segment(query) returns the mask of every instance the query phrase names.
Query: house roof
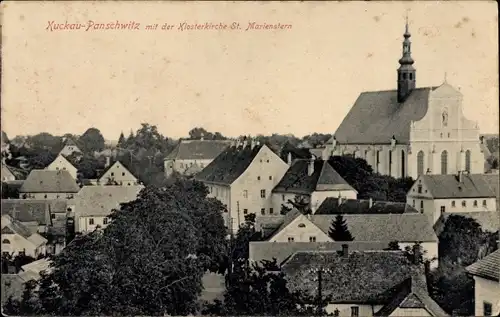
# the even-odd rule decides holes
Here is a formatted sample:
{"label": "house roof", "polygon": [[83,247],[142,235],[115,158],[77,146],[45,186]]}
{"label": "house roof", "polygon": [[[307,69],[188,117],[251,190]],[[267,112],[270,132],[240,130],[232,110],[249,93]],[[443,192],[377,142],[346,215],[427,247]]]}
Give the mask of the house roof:
{"label": "house roof", "polygon": [[[273,190],[273,192],[298,193],[307,194],[316,191],[341,190],[350,190],[354,191],[355,189],[349,185],[327,161],[319,160],[312,161],[309,159],[305,160],[301,159],[295,161],[290,167],[280,181]],[[310,176],[308,175],[309,167],[312,164],[314,168],[313,172]]]}
{"label": "house roof", "polygon": [[55,171],[51,170],[32,170],[23,184],[20,190],[23,193],[77,193],[80,189],[75,180],[68,171],[62,170]]}
{"label": "house roof", "polygon": [[400,202],[378,201],[372,201],[372,206],[370,207],[370,200],[352,199],[343,199],[328,197],[322,203],[315,212],[316,215],[323,214],[391,214],[414,213],[418,212],[416,209],[405,203]]}
{"label": "house roof", "polygon": [[50,217],[50,213],[66,213],[67,207],[67,201],[63,200],[48,200],[14,199],[6,199],[1,201],[2,214],[9,214],[14,218],[21,222],[31,222],[35,221],[42,225],[49,225],[51,221]]}
{"label": "house roof", "polygon": [[6,164],[2,163],[1,164],[1,176],[4,177],[8,176],[16,178],[14,174]]}
{"label": "house roof", "polygon": [[290,153],[292,157],[292,160],[301,159],[308,159],[312,156],[308,148],[304,148],[296,147],[289,142],[287,140],[280,151],[280,156],[283,160],[287,160],[288,156],[288,153]]}
{"label": "house roof", "polygon": [[413,121],[419,121],[427,114],[429,94],[434,88],[429,87],[414,89],[405,101],[400,104],[397,100],[397,90],[364,92],[360,94],[355,103],[338,128],[335,134],[336,141],[342,144],[384,144],[389,143],[394,135],[398,143],[406,144],[409,142],[410,124]]}
{"label": "house roof", "polygon": [[471,274],[480,277],[495,281],[500,281],[500,249],[491,253],[482,259],[470,265],[465,269]]}
{"label": "house roof", "polygon": [[8,173],[12,174],[15,178],[17,180],[22,180],[26,178],[26,171],[23,170],[15,167],[9,166],[6,164],[2,163],[2,170],[1,172],[3,176],[5,172],[6,173],[8,174]]}
{"label": "house roof", "polygon": [[249,144],[245,147],[239,146],[240,147],[232,146],[227,148],[199,173],[195,177],[198,181],[228,185],[232,184],[235,180],[245,172],[261,149],[267,145],[256,145],[253,149]]}
{"label": "house roof", "polygon": [[[415,241],[428,242],[434,242],[438,240],[433,228],[432,224],[428,216],[420,213],[405,213],[403,214],[344,214],[343,218],[346,222],[349,230],[357,242],[383,242],[388,241],[411,242]],[[275,236],[296,218],[301,214],[297,211],[294,212],[290,211],[284,216],[280,223],[278,217],[271,222],[269,219],[256,218],[256,229],[262,230],[263,228]],[[336,215],[313,214],[315,215],[308,215],[307,219],[322,231],[327,234]],[[257,223],[263,220],[265,224]]]}
{"label": "house roof", "polygon": [[332,297],[330,303],[351,303],[384,304],[389,302],[398,292],[394,287],[411,276],[412,265],[408,258],[403,252],[393,251],[350,251],[347,256],[334,252],[303,251],[295,253],[283,264],[282,269],[286,274],[288,283],[293,290],[302,290],[312,294],[317,293],[317,274],[315,269],[321,268],[328,271],[323,274],[323,295]]}
{"label": "house roof", "polygon": [[348,244],[350,250],[362,251],[373,250],[383,250],[388,247],[390,241],[384,242],[359,242],[355,241],[351,242],[282,242],[256,241],[254,242],[250,242],[249,247],[249,258],[253,261],[259,262],[263,260],[267,260],[271,261],[274,257],[276,259],[278,264],[280,264],[294,254],[294,253],[302,251],[342,251],[342,244]]}
{"label": "house roof", "polygon": [[24,274],[25,273],[31,273],[28,278],[38,280],[40,279],[40,274],[42,271],[46,271],[50,269],[50,264],[51,266],[52,261],[47,259],[48,258],[44,258],[22,266],[21,268]]}
{"label": "house roof", "polygon": [[106,216],[111,214],[112,210],[120,207],[120,204],[132,201],[136,199],[139,193],[145,186],[140,185],[136,185],[132,186],[84,186],[75,198],[74,201],[75,211],[75,215],[79,217],[86,216]]}
{"label": "house roof", "polygon": [[231,145],[231,141],[227,140],[181,140],[174,149],[166,156],[165,160],[207,160],[214,159],[228,147]]}
{"label": "house roof", "polygon": [[38,247],[39,246],[47,242],[47,239],[46,239],[37,233],[32,233],[30,229],[26,226],[20,222],[16,220],[9,215],[3,215],[1,220],[2,224],[2,234],[17,234],[21,236],[29,241],[34,245]]}
{"label": "house roof", "polygon": [[454,215],[459,215],[465,217],[474,219],[480,225],[483,230],[491,232],[497,232],[500,228],[500,213],[497,209],[493,211],[485,211],[471,212],[449,213],[446,212],[441,214],[439,218],[434,225],[434,229],[438,237],[444,229],[447,220],[449,216]]}
{"label": "house roof", "polygon": [[500,181],[498,175],[490,174],[464,174],[462,176],[462,182],[459,181],[459,176],[450,174],[444,175],[424,175],[420,176],[421,180],[425,183],[430,193],[435,199],[468,198],[486,198],[499,196],[499,183]]}

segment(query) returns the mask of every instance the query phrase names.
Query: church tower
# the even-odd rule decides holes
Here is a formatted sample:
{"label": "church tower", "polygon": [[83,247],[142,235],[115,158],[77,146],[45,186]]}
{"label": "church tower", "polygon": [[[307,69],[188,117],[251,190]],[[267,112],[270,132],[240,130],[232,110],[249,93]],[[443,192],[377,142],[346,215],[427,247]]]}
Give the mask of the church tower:
{"label": "church tower", "polygon": [[408,17],[406,17],[406,24],[404,36],[403,47],[403,53],[402,57],[399,61],[400,66],[397,71],[398,75],[397,94],[398,102],[400,103],[404,102],[404,101],[415,87],[416,78],[415,77],[416,70],[413,66],[414,61],[411,56],[411,43],[410,39],[411,35],[409,32]]}

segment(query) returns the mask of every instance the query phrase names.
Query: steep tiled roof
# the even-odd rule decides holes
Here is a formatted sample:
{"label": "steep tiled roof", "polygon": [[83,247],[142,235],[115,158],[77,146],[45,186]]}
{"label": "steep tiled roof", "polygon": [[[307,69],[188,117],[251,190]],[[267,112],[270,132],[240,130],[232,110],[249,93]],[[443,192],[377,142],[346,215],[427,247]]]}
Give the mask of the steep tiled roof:
{"label": "steep tiled roof", "polygon": [[35,221],[42,225],[50,225],[50,213],[65,213],[67,208],[67,202],[64,200],[42,200],[20,199],[7,199],[1,201],[2,214],[8,214],[21,222],[30,222]]}
{"label": "steep tiled roof", "polygon": [[316,214],[390,214],[414,213],[418,212],[416,209],[405,203],[384,201],[373,201],[370,208],[370,200],[346,199],[341,199],[339,203],[339,198],[328,197],[324,200],[315,213]]}
{"label": "steep tiled roof", "polygon": [[431,195],[435,198],[445,199],[456,198],[476,198],[497,197],[498,195],[499,182],[500,182],[498,175],[480,174],[462,174],[462,182],[459,181],[459,177],[456,175],[447,174],[449,175],[421,175],[422,182],[426,184]]}
{"label": "steep tiled roof", "polygon": [[350,303],[383,304],[389,302],[398,291],[392,288],[407,279],[411,276],[412,265],[409,260],[402,252],[392,251],[378,251],[350,252],[347,256],[334,252],[316,252],[297,252],[283,264],[282,269],[286,274],[290,287],[294,290],[302,290],[314,295],[317,291],[317,274],[314,269],[320,268],[329,269],[328,273],[323,274],[323,295],[332,297],[331,303]]}
{"label": "steep tiled roof", "polygon": [[77,193],[80,189],[68,171],[62,170],[57,171],[47,170],[32,170],[23,184],[20,190],[23,193]]}
{"label": "steep tiled roof", "polygon": [[75,213],[76,217],[89,216],[105,216],[111,214],[112,210],[119,208],[120,204],[135,200],[140,191],[145,187],[141,185],[135,186],[84,186],[74,199]]}
{"label": "steep tiled roof", "polygon": [[222,152],[231,145],[231,141],[225,140],[181,140],[171,153],[170,152],[164,160],[203,160],[214,159]]}
{"label": "steep tiled roof", "polygon": [[250,165],[259,152],[265,145],[256,145],[253,149],[248,144],[245,148],[232,146],[228,148],[218,156],[206,167],[199,173],[195,177],[198,181],[228,185],[232,184]]}
{"label": "steep tiled roof", "polygon": [[[304,194],[311,193],[315,191],[340,190],[354,190],[333,168],[327,161],[319,160],[315,160],[312,162],[309,160],[296,160],[288,170],[280,181],[273,190],[273,192],[282,192]],[[310,163],[315,167],[313,172],[309,177],[308,172]]]}
{"label": "steep tiled roof", "polygon": [[391,138],[395,136],[397,142],[408,144],[409,140],[410,125],[411,121],[419,121],[427,114],[429,93],[434,88],[419,88],[412,91],[408,98],[401,104],[397,102],[397,90],[365,92],[361,93],[353,106],[338,128],[335,134],[336,140],[341,144],[381,144],[390,143]]}
{"label": "steep tiled roof", "polygon": [[316,242],[277,242],[257,241],[255,242],[250,242],[249,249],[250,260],[258,262],[265,260],[271,260],[275,257],[278,264],[280,264],[295,253],[301,251],[342,251],[342,244],[348,244],[350,250],[362,251],[371,250],[383,250],[388,247],[390,241],[384,242]]}
{"label": "steep tiled roof", "polygon": [[447,220],[449,216],[454,215],[459,215],[467,218],[471,218],[475,220],[479,224],[483,230],[491,232],[497,232],[500,228],[500,212],[497,210],[493,211],[483,211],[471,212],[449,213],[442,213],[439,219],[434,225],[434,229],[437,235],[439,236],[444,228]]}
{"label": "steep tiled roof", "polygon": [[495,281],[500,281],[500,250],[496,250],[496,251],[488,255],[482,259],[471,265],[466,268],[466,269],[470,274],[488,279]]}
{"label": "steep tiled roof", "polygon": [[[434,242],[438,240],[430,220],[428,216],[420,213],[406,213],[404,214],[344,214],[343,217],[347,224],[349,230],[357,242],[379,242],[392,241],[396,240],[402,242],[420,241],[423,242]],[[337,215],[321,215],[315,214],[307,218],[327,235],[332,222]],[[285,216],[280,224],[277,218],[274,222],[266,224],[268,231],[272,231],[273,236],[280,232],[285,227],[283,223]],[[260,217],[256,217],[256,228],[261,230]],[[292,219],[287,218],[289,223],[299,215],[292,213],[289,217],[295,217]],[[272,227],[277,228],[273,232]]]}

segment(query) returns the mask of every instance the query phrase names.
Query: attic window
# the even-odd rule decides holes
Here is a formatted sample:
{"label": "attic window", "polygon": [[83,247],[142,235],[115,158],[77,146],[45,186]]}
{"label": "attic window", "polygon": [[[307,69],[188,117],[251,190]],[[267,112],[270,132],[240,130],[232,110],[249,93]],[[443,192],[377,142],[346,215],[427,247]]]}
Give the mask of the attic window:
{"label": "attic window", "polygon": [[303,223],[301,223],[297,226],[300,228],[303,228],[307,226]]}
{"label": "attic window", "polygon": [[3,239],[2,242],[2,244],[10,244],[10,241],[7,239]]}

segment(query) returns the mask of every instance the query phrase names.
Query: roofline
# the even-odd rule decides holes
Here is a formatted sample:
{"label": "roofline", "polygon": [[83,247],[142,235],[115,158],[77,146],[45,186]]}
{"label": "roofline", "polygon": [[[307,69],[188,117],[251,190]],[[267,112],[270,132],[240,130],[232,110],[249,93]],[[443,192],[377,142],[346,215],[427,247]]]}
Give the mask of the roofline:
{"label": "roofline", "polygon": [[223,183],[210,181],[204,180],[199,179],[195,177],[194,179],[200,182],[204,183],[208,183],[208,184],[224,186],[230,187],[233,184],[231,183]]}
{"label": "roofline", "polygon": [[[39,190],[31,191],[27,191],[20,189],[19,192],[22,193],[59,193],[63,194],[68,193],[72,194],[80,192],[78,191],[80,190],[74,191],[37,191]],[[43,200],[41,199],[35,199],[38,200]],[[57,200],[55,199],[49,199],[52,200]],[[64,199],[59,198],[62,200]]]}
{"label": "roofline", "polygon": [[500,278],[493,277],[485,275],[486,274],[475,273],[471,272],[468,268],[465,268],[467,274],[474,276],[483,278],[488,280],[493,281],[499,282],[500,280]]}

